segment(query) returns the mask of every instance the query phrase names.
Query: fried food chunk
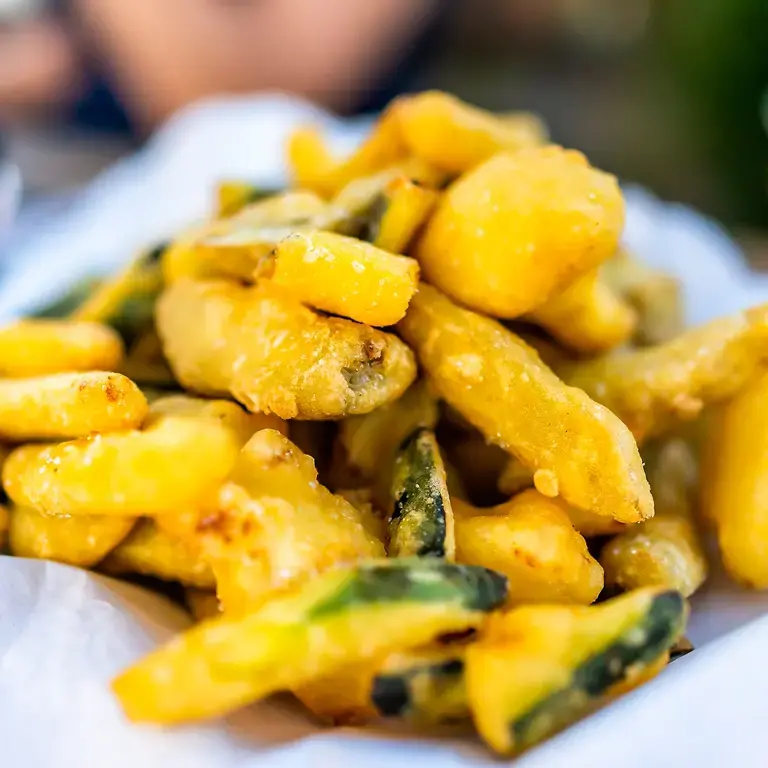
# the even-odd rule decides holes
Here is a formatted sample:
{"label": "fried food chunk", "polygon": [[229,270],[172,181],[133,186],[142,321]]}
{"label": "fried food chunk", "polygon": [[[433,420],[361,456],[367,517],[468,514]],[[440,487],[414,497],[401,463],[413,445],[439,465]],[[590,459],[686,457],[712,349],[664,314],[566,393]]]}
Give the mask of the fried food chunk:
{"label": "fried food chunk", "polygon": [[501,151],[515,152],[521,149],[539,146],[547,141],[547,130],[541,119],[530,113],[519,113],[500,116],[472,106],[449,94],[437,91],[429,91],[398,100],[398,117],[402,139],[409,152],[436,167],[455,175],[468,171]]}
{"label": "fried food chunk", "polygon": [[97,323],[61,320],[39,319],[19,320],[0,329],[0,377],[13,378],[24,378],[64,372],[99,370],[117,370],[124,355],[123,344],[118,334],[107,326]]}
{"label": "fried food chunk", "polygon": [[451,561],[455,559],[454,517],[448,490],[446,473],[438,444],[433,431],[419,427],[403,443],[395,461],[391,494],[394,502],[388,523],[389,536],[387,553],[390,557],[429,556],[444,558]]}
{"label": "fried food chunk", "polygon": [[525,606],[504,614],[494,615],[485,625],[478,641],[467,648],[465,665],[466,687],[475,725],[485,742],[498,754],[509,755],[529,747],[593,710],[629,678],[634,681],[649,669],[657,669],[660,660],[684,631],[687,613],[686,601],[678,592],[652,588],[635,591],[594,607]]}
{"label": "fried food chunk", "polygon": [[200,558],[198,554],[181,540],[175,537],[156,525],[152,519],[144,519],[139,521],[128,536],[113,550],[102,564],[102,569],[108,573],[115,574],[133,573],[156,577],[168,581],[177,581],[184,585],[207,589],[215,588],[215,580],[209,564]]}
{"label": "fried food chunk", "polygon": [[368,412],[400,396],[416,377],[414,355],[397,337],[345,319],[321,317],[268,284],[247,289],[227,282],[179,281],[165,291],[158,302],[157,322],[165,353],[178,379],[188,388],[209,395],[231,394],[251,411],[276,414],[282,418],[321,420]]}
{"label": "fried food chunk", "polygon": [[564,385],[542,362],[534,350],[495,321],[458,307],[432,287],[422,284],[398,328],[414,349],[439,394],[482,433],[533,469],[536,488],[547,496],[561,495],[572,506],[624,522],[637,522],[653,515],[653,502],[636,445],[629,430],[613,414],[587,397],[581,390]]}
{"label": "fried food chunk", "polygon": [[652,268],[634,258],[626,249],[620,248],[616,254],[602,265],[601,276],[610,287],[636,310],[638,320],[633,339],[638,346],[649,346],[666,342],[675,337],[684,330],[684,312],[682,287],[677,279],[663,272]]}
{"label": "fried food chunk", "polygon": [[714,524],[724,565],[730,576],[740,583],[754,589],[768,589],[768,408],[768,374],[764,374],[729,401],[715,410],[708,426],[702,459],[700,500],[706,517]]}
{"label": "fried food chunk", "polygon": [[243,449],[229,479],[218,492],[213,506],[197,514],[167,515],[157,519],[162,526],[182,538],[211,564],[216,577],[218,597],[227,613],[242,613],[261,605],[269,597],[334,567],[384,555],[383,543],[370,532],[363,514],[341,497],[331,493],[318,483],[313,460],[275,430],[262,430],[254,435]]}
{"label": "fried food chunk", "polygon": [[0,379],[0,439],[17,442],[85,437],[95,433],[103,433],[140,427],[148,411],[146,398],[132,381],[120,374],[95,371],[87,373],[65,373],[26,379]]}
{"label": "fried food chunk", "polygon": [[138,516],[161,514],[197,505],[227,477],[238,455],[239,445],[231,429],[210,419],[193,419],[175,416],[161,416],[150,420],[144,429],[110,433],[48,446],[26,445],[13,451],[3,467],[3,482],[7,495],[19,506],[30,506],[45,513],[63,515],[94,514]]}
{"label": "fried food chunk", "polygon": [[426,280],[467,307],[502,318],[514,318],[531,312],[564,291],[575,280],[591,271],[615,252],[624,221],[624,201],[615,178],[590,167],[582,154],[553,146],[497,155],[459,179],[442,196],[414,251]]}
{"label": "fried food chunk", "polygon": [[687,331],[671,341],[655,347],[620,353],[599,359],[566,365],[559,372],[568,384],[581,389],[615,413],[631,430],[638,442],[667,433],[682,421],[696,418],[705,405],[730,398],[768,366],[768,305],[762,305]]}
{"label": "fried food chunk", "polygon": [[601,279],[597,271],[593,271],[576,280],[563,291],[531,312],[528,318],[543,327],[562,344],[579,353],[594,354],[607,351],[628,341],[634,333],[637,323],[637,314],[633,308]]}
{"label": "fried food chunk", "polygon": [[603,546],[599,558],[605,572],[606,585],[617,589],[626,590],[649,586],[660,586],[677,590],[686,597],[692,595],[706,579],[708,566],[701,540],[693,518],[693,499],[697,489],[697,475],[695,462],[689,447],[683,440],[675,439],[665,443],[646,457],[646,469],[654,497],[656,514],[653,519],[631,527]]}
{"label": "fried food chunk", "polygon": [[416,261],[404,256],[398,256],[356,239],[328,232],[317,232],[310,234],[295,234],[281,241],[270,255],[260,261],[255,273],[258,278],[267,278],[301,301],[322,310],[375,326],[393,325],[403,317],[418,283],[419,267]]}
{"label": "fried food chunk", "polygon": [[301,589],[273,601],[260,610],[241,617],[224,616],[199,625],[133,665],[113,682],[113,688],[130,720],[170,723],[221,715],[279,690],[293,690],[344,668],[396,651],[424,645],[442,634],[476,628],[488,612],[500,604],[507,586],[503,577],[485,569],[446,563],[435,558],[400,559],[373,561],[348,569],[336,569],[302,585]]}
{"label": "fried food chunk", "polygon": [[456,558],[458,562],[484,566],[505,574],[509,579],[508,603],[513,604],[542,602],[588,604],[595,600],[603,587],[603,569],[589,553],[584,538],[576,531],[556,500],[549,499],[530,488],[509,501],[492,508],[475,508],[457,499],[453,500],[455,516]]}
{"label": "fried food chunk", "polygon": [[28,507],[15,507],[10,510],[9,525],[9,546],[12,554],[21,557],[50,560],[86,568],[96,565],[127,536],[135,524],[135,519],[128,517],[93,515],[61,516],[46,515]]}

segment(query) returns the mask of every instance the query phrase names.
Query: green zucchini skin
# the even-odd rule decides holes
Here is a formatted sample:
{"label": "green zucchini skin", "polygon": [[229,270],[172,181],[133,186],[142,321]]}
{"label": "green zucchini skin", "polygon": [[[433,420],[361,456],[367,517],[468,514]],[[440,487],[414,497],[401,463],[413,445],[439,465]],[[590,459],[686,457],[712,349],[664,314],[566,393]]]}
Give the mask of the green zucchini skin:
{"label": "green zucchini skin", "polygon": [[607,646],[575,669],[569,686],[554,693],[540,702],[510,725],[512,741],[518,749],[529,746],[588,712],[611,687],[624,679],[628,669],[638,665],[647,666],[658,660],[684,629],[686,606],[683,596],[678,591],[667,591],[659,594],[653,599],[646,614]]}
{"label": "green zucchini skin", "polygon": [[87,279],[76,284],[65,294],[58,299],[34,312],[30,313],[29,317],[36,318],[41,318],[60,319],[65,318],[77,309],[90,294],[98,283],[96,279]]}
{"label": "green zucchini skin", "polygon": [[425,722],[445,722],[468,718],[470,713],[466,695],[463,660],[459,655],[453,658],[415,659],[413,663],[402,669],[384,669],[374,677],[371,693],[371,703],[382,717],[400,717]]}
{"label": "green zucchini skin", "polygon": [[458,565],[434,559],[402,559],[364,563],[355,568],[333,593],[315,603],[306,614],[307,621],[327,619],[342,612],[364,607],[422,603],[428,604],[441,603],[469,611],[488,612],[501,605],[506,596],[507,580],[503,575],[483,567]]}
{"label": "green zucchini skin", "polygon": [[446,475],[438,444],[433,431],[425,428],[418,428],[404,441],[396,458],[392,487],[394,507],[388,523],[389,542],[388,553],[390,557],[432,557],[453,559],[455,552],[453,529],[453,514],[447,487]]}

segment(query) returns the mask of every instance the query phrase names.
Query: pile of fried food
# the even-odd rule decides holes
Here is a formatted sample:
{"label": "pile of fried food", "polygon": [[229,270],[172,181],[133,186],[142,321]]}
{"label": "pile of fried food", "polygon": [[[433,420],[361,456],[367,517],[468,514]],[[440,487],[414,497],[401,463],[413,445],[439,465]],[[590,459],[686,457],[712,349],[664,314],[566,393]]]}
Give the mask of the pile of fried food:
{"label": "pile of fried food", "polygon": [[54,560],[113,574],[142,574],[181,584],[197,625],[118,675],[113,688],[130,719],[168,724],[222,715],[276,692],[290,692],[320,719],[338,724],[401,717],[424,725],[471,720],[484,741],[499,754],[517,753],[655,675],[685,649],[686,600],[707,578],[700,526],[713,523],[727,570],[742,584],[768,587],[768,508],[762,503],[768,453],[768,307],[759,307],[688,331],[682,328],[681,287],[621,249],[624,202],[615,178],[591,167],[581,154],[548,143],[542,123],[528,114],[488,114],[439,92],[395,100],[354,155],[337,161],[314,129],[302,129],[289,139],[292,190],[263,192],[245,183],[222,183],[213,219],[140,256],[118,276],[90,284],[47,311],[0,329],[0,415],[8,549],[13,555]]}

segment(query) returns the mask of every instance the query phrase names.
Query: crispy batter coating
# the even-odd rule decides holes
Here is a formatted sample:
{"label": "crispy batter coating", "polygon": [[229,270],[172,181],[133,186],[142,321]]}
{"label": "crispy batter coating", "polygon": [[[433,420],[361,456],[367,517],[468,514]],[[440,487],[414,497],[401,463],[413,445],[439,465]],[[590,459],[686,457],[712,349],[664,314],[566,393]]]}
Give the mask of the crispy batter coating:
{"label": "crispy batter coating", "polygon": [[63,372],[99,370],[117,370],[124,355],[123,344],[118,334],[108,326],[97,323],[75,321],[40,319],[28,319],[0,328],[0,376],[10,378],[23,378]]}
{"label": "crispy batter coating", "polygon": [[168,581],[177,581],[185,585],[206,589],[214,589],[215,581],[211,568],[196,552],[183,541],[157,526],[153,520],[143,519],[138,522],[128,536],[113,550],[102,564],[102,569],[111,574],[120,574],[131,573],[152,576]]}
{"label": "crispy batter coating", "polygon": [[178,379],[188,388],[210,395],[230,394],[252,411],[276,414],[281,417],[318,420],[368,412],[400,396],[415,378],[416,368],[412,352],[397,337],[345,319],[322,317],[267,284],[248,289],[230,283],[181,281],[168,288],[158,301],[157,324],[167,357]]}
{"label": "crispy batter coating", "polygon": [[565,346],[579,353],[593,354],[607,351],[628,341],[634,333],[637,323],[637,312],[601,278],[596,270],[576,280],[562,292],[534,310],[528,317],[544,328]]}
{"label": "crispy batter coating", "polygon": [[140,427],[148,411],[146,399],[139,389],[131,380],[120,374],[95,371],[87,373],[65,373],[26,379],[0,379],[0,439],[17,442],[85,437],[95,433],[103,433]]}
{"label": "crispy batter coating", "polygon": [[150,420],[143,430],[122,431],[46,446],[26,445],[14,450],[3,467],[3,482],[7,495],[19,506],[30,506],[48,514],[96,514],[138,516],[160,514],[197,505],[225,479],[237,458],[239,444],[231,429],[212,420],[173,416],[161,416]]}
{"label": "crispy batter coating", "polygon": [[737,582],[756,589],[768,589],[768,407],[768,374],[764,374],[712,414],[705,439],[702,461],[700,499],[706,518],[715,525],[720,551],[726,570]]}
{"label": "crispy batter coating", "polygon": [[134,518],[98,515],[59,516],[47,515],[27,507],[15,507],[10,510],[9,545],[12,554],[21,557],[51,560],[81,567],[91,567],[97,564],[127,536],[135,524]]}
{"label": "crispy batter coating", "polygon": [[441,198],[414,251],[426,279],[465,306],[502,318],[513,318],[530,312],[565,290],[577,278],[591,271],[615,252],[624,221],[624,201],[615,178],[590,167],[583,155],[554,146],[550,146],[495,156],[455,182]]}
{"label": "crispy batter coating", "polygon": [[317,232],[310,234],[294,234],[281,241],[270,255],[261,261],[256,272],[257,277],[266,277],[301,301],[322,310],[375,326],[393,325],[401,319],[418,284],[419,268],[416,261],[407,257],[395,255],[354,238],[328,232]]}
{"label": "crispy batter coating", "polygon": [[603,573],[599,563],[589,554],[584,538],[575,529],[557,501],[546,497],[530,488],[503,504],[489,508],[475,508],[457,499],[453,500],[457,562],[488,567],[505,574],[509,580],[508,602],[512,604],[545,602],[558,603],[591,604],[603,588]]}
{"label": "crispy batter coating", "polygon": [[567,383],[582,390],[615,413],[632,431],[639,442],[668,432],[682,421],[696,418],[705,405],[729,398],[768,366],[768,305],[763,305],[689,330],[663,345],[564,366],[561,373]]}
{"label": "crispy batter coating", "polygon": [[535,351],[514,334],[494,321],[457,306],[432,287],[422,284],[398,328],[414,349],[439,394],[489,439],[534,469],[536,487],[550,497],[560,494],[570,505],[624,522],[636,522],[653,515],[653,503],[636,444],[628,429],[614,415],[575,388],[566,386],[543,364]]}

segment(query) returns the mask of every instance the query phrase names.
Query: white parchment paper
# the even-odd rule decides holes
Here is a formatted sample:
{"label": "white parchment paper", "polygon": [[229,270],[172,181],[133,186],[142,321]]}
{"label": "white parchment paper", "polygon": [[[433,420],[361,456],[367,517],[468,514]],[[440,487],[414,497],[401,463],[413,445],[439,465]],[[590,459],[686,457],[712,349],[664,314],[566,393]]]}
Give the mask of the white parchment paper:
{"label": "white parchment paper", "polygon": [[[184,614],[162,598],[94,574],[52,563],[0,557],[0,766],[11,768],[228,768],[338,766],[447,768],[495,763],[473,737],[426,737],[386,729],[318,729],[295,707],[280,699],[251,707],[222,722],[193,727],[166,729],[133,726],[125,721],[108,687],[115,673],[189,623]],[[0,322],[53,300],[80,278],[112,269],[141,247],[207,215],[214,181],[224,177],[248,178],[262,184],[280,183],[284,174],[282,145],[289,127],[311,119],[323,121],[340,148],[358,139],[364,125],[337,123],[307,104],[280,97],[203,104],[179,116],[139,155],[107,171],[60,217],[27,227],[23,216],[0,254]],[[695,599],[689,634],[698,650],[674,663],[662,676],[518,759],[523,768],[608,768],[765,766],[768,735],[763,716],[767,688],[768,596],[744,592],[717,573]],[[750,273],[735,245],[720,228],[684,207],[664,204],[643,191],[629,188],[626,243],[643,258],[679,276],[685,285],[688,322],[697,323],[768,299],[768,278]]]}

